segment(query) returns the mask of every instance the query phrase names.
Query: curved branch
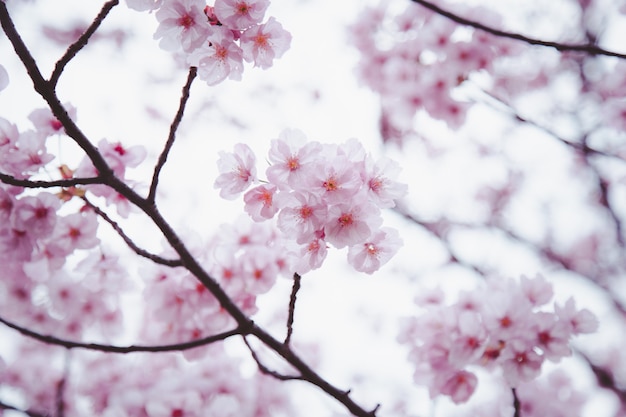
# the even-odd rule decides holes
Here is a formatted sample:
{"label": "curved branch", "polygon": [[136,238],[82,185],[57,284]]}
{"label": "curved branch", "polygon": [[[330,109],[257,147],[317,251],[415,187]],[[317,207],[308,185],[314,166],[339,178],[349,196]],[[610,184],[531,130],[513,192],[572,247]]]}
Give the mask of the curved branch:
{"label": "curved branch", "polygon": [[156,263],[159,264],[172,267],[177,267],[182,266],[182,261],[179,259],[166,259],[151,253],[137,246],[135,242],[127,235],[119,225],[119,224],[109,217],[108,214],[94,204],[85,197],[83,195],[82,200],[113,228],[115,231],[134,252],[138,255],[151,260]]}
{"label": "curved branch", "polygon": [[64,55],[58,60],[49,80],[51,88],[55,88],[62,73],[65,67],[88,42],[90,37],[94,34],[113,7],[119,4],[119,0],[111,0],[103,5],[102,9],[85,32],[81,35],[77,41],[70,45]]}
{"label": "curved branch", "polygon": [[445,10],[430,2],[425,0],[410,0],[420,5],[459,24],[472,27],[486,32],[495,36],[518,40],[533,45],[545,46],[554,48],[561,52],[566,51],[582,52],[591,55],[601,55],[626,59],[626,54],[606,50],[595,45],[591,44],[567,44],[550,41],[546,41],[528,37],[517,33],[508,32],[487,26],[483,24],[457,15],[449,11]]}
{"label": "curved branch", "polygon": [[103,179],[100,177],[74,178],[48,181],[37,180],[19,179],[8,174],[0,173],[0,181],[6,184],[16,186],[27,188],[34,188],[73,187],[78,185],[99,184],[103,184]]}
{"label": "curved branch", "polygon": [[159,177],[160,172],[165,164],[176,137],[176,132],[182,120],[187,102],[189,98],[191,85],[197,74],[197,67],[190,67],[186,84],[183,88],[178,110],[170,127],[168,139],[164,148],[160,155],[154,170],[152,181],[147,199],[153,203],[155,202],[156,194],[156,189],[158,185]]}
{"label": "curved branch", "polygon": [[84,349],[111,353],[124,354],[136,352],[148,352],[152,353],[182,351],[208,345],[220,341],[222,341],[232,336],[246,334],[246,330],[239,327],[235,329],[192,341],[165,345],[141,345],[119,346],[109,345],[94,343],[87,343],[71,341],[48,335],[44,335],[9,321],[0,316],[0,323],[19,332],[23,335],[50,345],[60,346],[69,349]]}
{"label": "curved branch", "polygon": [[18,412],[27,416],[32,417],[49,417],[49,415],[47,414],[43,414],[36,412],[33,411],[20,409],[14,406],[8,404],[0,400],[0,410],[6,410]]}
{"label": "curved branch", "polygon": [[246,337],[244,335],[243,339],[245,344],[249,350],[260,371],[265,374],[282,381],[293,380],[302,380],[302,376],[292,375],[287,375],[281,374],[266,367],[260,360],[256,352],[252,347]]}

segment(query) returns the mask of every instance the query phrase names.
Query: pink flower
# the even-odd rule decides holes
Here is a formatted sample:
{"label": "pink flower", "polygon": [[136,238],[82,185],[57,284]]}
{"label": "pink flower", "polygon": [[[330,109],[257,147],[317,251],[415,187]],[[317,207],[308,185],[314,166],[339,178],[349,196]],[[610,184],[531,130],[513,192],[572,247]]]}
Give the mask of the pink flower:
{"label": "pink flower", "polygon": [[50,234],[54,229],[57,219],[57,211],[61,205],[58,197],[45,191],[35,196],[27,196],[22,198],[16,202],[12,215],[12,224],[15,229],[28,232],[32,237],[44,237]]}
{"label": "pink flower", "polygon": [[219,154],[220,157],[217,163],[220,174],[215,181],[214,188],[220,189],[220,197],[231,200],[235,198],[242,192],[248,188],[250,184],[256,180],[255,155],[247,144],[236,144],[233,153],[226,153],[222,151]]}
{"label": "pink flower", "polygon": [[230,29],[243,30],[261,22],[269,5],[269,0],[215,0],[214,11],[221,23]]}
{"label": "pink flower", "polygon": [[242,80],[243,65],[242,50],[235,42],[234,36],[232,31],[223,26],[211,26],[208,35],[208,40],[204,42],[203,46],[194,51],[188,58],[188,64],[198,67],[198,72],[200,79],[206,81],[208,85],[215,85],[228,78],[235,80]]}
{"label": "pink flower", "polygon": [[319,268],[323,263],[327,255],[327,246],[325,241],[321,238],[315,237],[301,247],[299,257],[294,267],[294,271],[301,275],[312,270]]}
{"label": "pink flower", "polygon": [[244,194],[245,210],[254,221],[261,221],[272,218],[278,210],[278,208],[274,203],[273,199],[278,187],[272,184],[264,184],[250,190]]}
{"label": "pink flower", "polygon": [[278,215],[278,220],[277,224],[279,228],[285,235],[290,236],[295,239],[297,243],[302,244],[314,237],[316,233],[323,228],[327,213],[327,205],[322,203],[320,199],[314,195],[307,193],[293,192],[284,197],[280,198],[281,202],[281,209]]}
{"label": "pink flower", "polygon": [[[354,245],[366,241],[370,235],[373,229],[379,227],[382,222],[380,215],[380,211],[374,206],[365,202],[357,202],[355,201],[350,204],[340,204],[329,207],[328,218],[325,227],[326,240],[338,249],[348,246]],[[374,252],[377,247],[373,245]]]}
{"label": "pink flower", "polygon": [[154,35],[154,39],[161,39],[159,44],[161,48],[170,51],[177,51],[181,49],[186,52],[190,52],[202,45],[206,39],[210,25],[208,24],[206,16],[203,11],[205,4],[203,0],[169,0],[155,13],[156,17],[159,22],[159,25]]}
{"label": "pink flower", "polygon": [[137,167],[145,158],[147,153],[145,148],[141,146],[124,147],[120,142],[110,142],[105,139],[101,139],[98,144],[98,149],[109,165],[118,176],[123,177],[126,167]]}
{"label": "pink flower", "polygon": [[61,247],[65,249],[70,253],[75,249],[89,249],[94,247],[99,243],[99,239],[96,235],[98,224],[96,215],[92,213],[75,213],[58,219],[56,228],[54,233],[56,243]]}
{"label": "pink flower", "polygon": [[[37,131],[47,136],[48,136],[65,132],[63,126],[59,120],[54,116],[49,108],[40,108],[42,109],[37,109],[31,112],[28,117],[35,127]],[[64,106],[72,120],[76,120],[76,108],[69,103],[65,103]]]}
{"label": "pink flower", "polygon": [[540,375],[543,360],[531,347],[518,340],[514,340],[509,342],[502,359],[503,361],[502,365],[504,378],[511,387],[516,387],[522,382],[531,380]]}
{"label": "pink flower", "polygon": [[316,142],[306,143],[306,138],[301,131],[293,129],[288,129],[281,132],[278,139],[272,140],[268,158],[272,165],[266,169],[266,173],[268,180],[282,189],[290,187],[294,189],[302,186],[305,182],[308,170],[307,170],[317,158],[321,149],[321,145]]}
{"label": "pink flower", "polygon": [[592,333],[596,331],[599,325],[597,317],[590,311],[586,309],[578,310],[576,308],[575,302],[573,298],[569,298],[562,307],[558,303],[555,307],[555,312],[561,322],[562,320],[568,327],[570,331],[574,334]]}
{"label": "pink flower", "polygon": [[348,261],[357,271],[371,274],[376,271],[393,257],[402,243],[396,230],[388,228],[383,228],[376,232],[364,243],[351,246],[348,251]]}
{"label": "pink flower", "polygon": [[400,171],[399,165],[395,162],[388,158],[384,157],[374,164],[370,158],[366,158],[364,177],[364,182],[368,188],[368,193],[371,199],[381,208],[390,208],[395,206],[395,201],[405,195],[407,191],[407,185],[399,183],[395,179]]}
{"label": "pink flower", "polygon": [[127,6],[132,9],[139,11],[152,11],[158,9],[161,5],[164,0],[126,0]]}
{"label": "pink flower", "polygon": [[282,28],[281,24],[272,17],[264,25],[257,25],[249,28],[244,31],[241,36],[241,45],[243,52],[243,58],[248,62],[254,62],[254,67],[258,66],[264,69],[271,67],[274,59],[279,58],[289,49],[291,41],[291,34]]}
{"label": "pink flower", "polygon": [[457,404],[465,402],[469,399],[475,390],[478,382],[477,378],[474,374],[467,371],[458,371],[442,383],[440,390],[441,394],[450,396],[453,402]]}
{"label": "pink flower", "polygon": [[358,171],[355,170],[353,164],[351,164],[345,156],[338,156],[332,159],[320,162],[310,171],[310,175],[307,179],[309,191],[320,196],[323,200],[329,204],[344,203],[352,201],[353,197],[358,193],[362,185],[362,181]]}

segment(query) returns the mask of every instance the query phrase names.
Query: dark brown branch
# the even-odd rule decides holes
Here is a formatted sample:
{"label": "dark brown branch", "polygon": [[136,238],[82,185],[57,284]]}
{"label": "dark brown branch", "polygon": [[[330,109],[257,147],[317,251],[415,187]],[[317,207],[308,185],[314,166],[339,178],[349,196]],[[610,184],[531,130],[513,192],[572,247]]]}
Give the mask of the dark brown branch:
{"label": "dark brown branch", "polygon": [[128,246],[131,249],[138,255],[151,260],[156,263],[159,264],[172,267],[177,267],[182,266],[182,261],[179,259],[166,259],[151,253],[137,246],[137,245],[123,230],[119,225],[119,224],[109,217],[107,213],[91,202],[86,197],[82,197],[82,199],[89,207],[95,211],[97,215],[107,222],[124,241]]}
{"label": "dark brown branch", "polygon": [[521,407],[519,399],[515,388],[512,388],[511,391],[512,391],[513,401],[514,413],[514,417],[521,417]]}
{"label": "dark brown branch", "polygon": [[285,345],[289,345],[293,331],[293,327],[295,311],[295,307],[297,295],[301,285],[301,277],[298,273],[294,273],[293,278],[294,280],[291,293],[288,311],[287,328],[287,334],[284,343]]}
{"label": "dark brown branch", "polygon": [[62,73],[65,67],[76,55],[80,50],[86,46],[90,38],[100,26],[113,7],[119,4],[119,0],[110,0],[103,5],[102,9],[84,33],[80,36],[78,40],[68,47],[65,53],[57,62],[51,75],[49,83],[51,88],[55,88]]}
{"label": "dark brown branch", "polygon": [[78,185],[97,184],[102,184],[104,180],[100,177],[78,178],[65,179],[48,181],[37,180],[19,179],[7,174],[0,173],[0,181],[6,184],[27,188],[43,188],[64,187],[62,188],[73,187]]}
{"label": "dark brown branch", "polygon": [[16,407],[8,404],[2,401],[0,401],[0,410],[8,410],[18,412],[22,414],[26,415],[30,417],[49,417],[49,415],[27,410],[23,410]]}
{"label": "dark brown branch", "polygon": [[591,55],[602,55],[626,59],[626,54],[609,51],[592,44],[568,44],[550,41],[546,41],[528,37],[517,33],[508,32],[487,26],[483,24],[457,15],[449,11],[445,10],[430,2],[425,0],[410,0],[420,5],[459,24],[472,27],[489,33],[495,36],[518,40],[529,44],[554,48],[561,52],[566,51],[582,52]]}
{"label": "dark brown branch", "polygon": [[256,352],[252,347],[246,337],[244,335],[243,339],[259,369],[263,374],[271,376],[276,379],[284,381],[291,380],[302,380],[303,378],[299,376],[291,375],[287,375],[281,374],[275,371],[271,370],[262,363]]}
{"label": "dark brown branch", "polygon": [[82,349],[98,351],[110,353],[124,354],[136,352],[148,352],[152,353],[182,351],[204,346],[221,341],[236,335],[246,334],[245,329],[238,327],[232,330],[220,333],[210,336],[192,341],[165,345],[141,345],[119,346],[109,345],[94,343],[87,343],[71,341],[59,338],[49,335],[44,335],[9,321],[0,316],[0,323],[17,331],[23,335],[50,345],[60,346],[69,349]]}
{"label": "dark brown branch", "polygon": [[182,120],[187,102],[189,98],[191,85],[197,74],[197,67],[190,67],[187,80],[182,90],[179,107],[174,119],[171,124],[168,139],[163,150],[160,155],[155,168],[149,193],[147,200],[153,203],[155,202],[156,194],[160,173],[167,160],[168,156],[176,137],[177,130]]}

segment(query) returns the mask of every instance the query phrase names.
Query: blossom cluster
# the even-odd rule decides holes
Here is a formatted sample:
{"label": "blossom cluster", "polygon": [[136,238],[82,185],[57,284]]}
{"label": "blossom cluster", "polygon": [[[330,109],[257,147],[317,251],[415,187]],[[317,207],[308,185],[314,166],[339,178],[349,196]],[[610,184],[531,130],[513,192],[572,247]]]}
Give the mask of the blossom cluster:
{"label": "blossom cluster", "polygon": [[[478,30],[463,34],[456,22],[412,4],[408,5],[404,12],[392,17],[386,3],[379,6],[365,9],[351,28],[351,40],[361,54],[361,61],[358,66],[358,75],[363,83],[381,95],[384,121],[400,131],[412,130],[414,114],[423,109],[430,117],[446,122],[449,127],[456,129],[464,123],[469,104],[456,96],[455,91],[470,75],[479,71],[492,71],[496,59],[518,54],[520,47],[508,40],[491,36]],[[480,21],[497,27],[500,19],[494,11],[463,6],[456,4],[452,7],[468,18],[479,15]]]}
{"label": "blossom cluster", "polygon": [[473,393],[479,380],[471,368],[493,370],[498,370],[508,386],[514,388],[539,376],[544,360],[557,362],[563,357],[571,355],[570,338],[575,335],[594,332],[598,324],[594,315],[588,309],[577,309],[574,301],[571,297],[563,304],[554,303],[552,312],[544,308],[553,298],[552,285],[540,276],[531,279],[523,277],[518,281],[512,280],[490,279],[480,288],[474,291],[461,293],[457,301],[450,305],[444,305],[443,292],[434,292],[417,299],[418,304],[427,309],[426,314],[406,319],[399,340],[410,347],[409,360],[415,364],[414,379],[416,383],[426,385],[432,398],[438,395],[447,395],[456,403],[467,401]]}
{"label": "blossom cluster", "polygon": [[[340,145],[308,141],[302,132],[295,130],[285,130],[272,142],[268,157],[270,164],[266,171],[267,180],[244,193],[245,210],[254,221],[263,221],[277,217],[277,226],[284,236],[292,242],[291,256],[288,260],[290,270],[301,274],[320,267],[326,257],[328,244],[340,249],[348,247],[348,260],[355,269],[362,272],[373,273],[389,260],[401,245],[401,241],[396,230],[382,227],[381,209],[395,207],[395,200],[403,196],[408,188],[395,180],[401,168],[393,161],[384,157],[375,161],[357,140],[350,140]],[[257,181],[255,154],[246,144],[237,144],[233,153],[221,152],[218,166],[220,174],[214,183],[223,198],[234,199]]]}
{"label": "blossom cluster", "polygon": [[188,65],[198,67],[198,76],[210,85],[215,85],[226,79],[241,80],[244,60],[264,69],[271,67],[274,59],[280,58],[290,46],[291,36],[274,17],[270,17],[266,22],[262,23],[266,11],[270,4],[270,0],[216,0],[213,6],[207,5],[204,0],[127,0],[128,6],[134,9],[156,11],[155,15],[159,23],[153,38],[160,39],[160,47],[168,51],[181,53]]}

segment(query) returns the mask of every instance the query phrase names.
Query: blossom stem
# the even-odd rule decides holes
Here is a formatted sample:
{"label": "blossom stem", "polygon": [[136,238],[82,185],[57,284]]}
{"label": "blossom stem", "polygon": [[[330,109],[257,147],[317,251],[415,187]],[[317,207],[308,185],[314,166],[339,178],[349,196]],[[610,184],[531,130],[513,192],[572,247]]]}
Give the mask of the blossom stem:
{"label": "blossom stem", "polygon": [[289,345],[293,331],[293,327],[295,311],[295,306],[297,295],[301,285],[301,277],[298,273],[294,273],[293,278],[294,280],[289,304],[287,326],[287,334],[284,343],[285,345]]}

